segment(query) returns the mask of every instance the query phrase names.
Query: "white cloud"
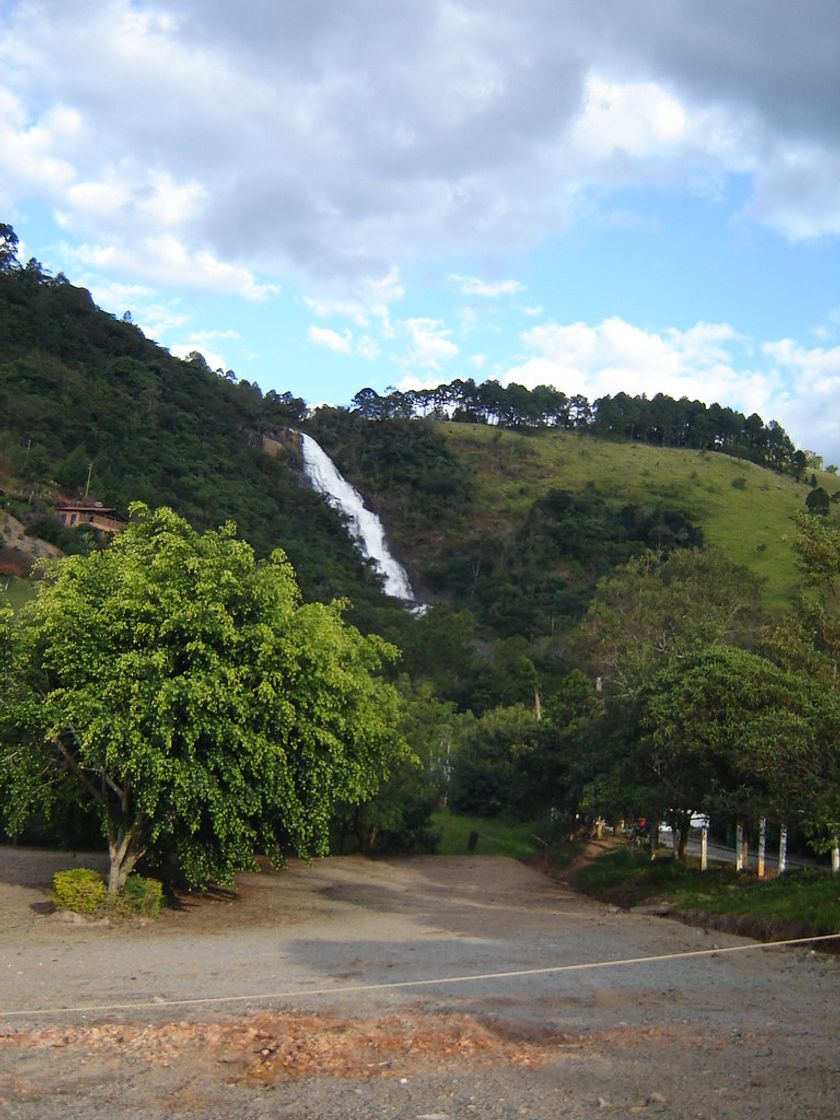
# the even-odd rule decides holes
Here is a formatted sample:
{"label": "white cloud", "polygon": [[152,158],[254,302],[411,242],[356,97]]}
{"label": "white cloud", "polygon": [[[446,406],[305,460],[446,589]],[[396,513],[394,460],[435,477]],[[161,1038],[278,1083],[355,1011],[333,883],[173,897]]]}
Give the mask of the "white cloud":
{"label": "white cloud", "polygon": [[779,230],[792,241],[804,241],[829,235],[840,236],[840,193],[837,186],[840,181],[840,153],[828,154],[821,147],[796,145],[781,149],[777,156],[758,172],[756,195],[747,208],[747,213]]}
{"label": "white cloud", "polygon": [[350,319],[362,328],[369,325],[369,316],[361,304],[347,300],[323,298],[314,298],[306,297],[304,301],[307,307],[319,318],[330,318],[337,317]]}
{"label": "white cloud", "polygon": [[434,389],[439,385],[445,383],[439,378],[422,378],[415,375],[406,375],[397,383],[396,387],[400,392],[419,391]]}
{"label": "white cloud", "polygon": [[380,348],[376,341],[369,336],[365,335],[359,339],[356,349],[358,354],[366,360],[374,360],[380,356],[381,352]]}
{"label": "white cloud", "polygon": [[94,280],[88,285],[96,304],[113,313],[117,313],[116,308],[129,309],[153,298],[155,293],[152,288],[135,284],[122,284],[115,282],[104,284]]}
{"label": "white cloud", "polygon": [[402,360],[404,364],[436,371],[441,370],[443,364],[456,356],[459,352],[459,347],[451,341],[451,330],[447,329],[439,321],[428,318],[413,318],[405,321],[404,325],[409,335],[411,343],[408,353]]}
{"label": "white cloud", "polygon": [[317,345],[341,354],[350,354],[352,349],[352,333],[346,329],[343,335],[331,329],[311,326],[307,333],[310,340]]}
{"label": "white cloud", "polygon": [[191,353],[196,352],[201,353],[210,368],[214,370],[225,370],[229,367],[225,355],[219,350],[212,346],[208,346],[204,334],[198,334],[190,337],[187,341],[173,343],[169,349],[174,356],[184,359]]}
{"label": "white cloud", "polygon": [[164,343],[173,331],[185,325],[190,317],[175,304],[153,303],[139,307],[136,312],[132,311],[133,317],[147,338]]}
{"label": "white cloud", "polygon": [[776,397],[780,411],[785,415],[785,426],[798,446],[817,447],[830,460],[840,463],[840,346],[807,348],[791,338],[763,343],[762,350],[772,364],[777,382],[782,385]]}
{"label": "white cloud", "polygon": [[572,134],[575,144],[583,151],[596,158],[608,157],[620,152],[644,159],[685,139],[689,126],[688,114],[676,98],[654,82],[612,82],[592,73],[586,83],[583,111],[574,126]]}
{"label": "white cloud", "polygon": [[513,279],[491,282],[484,281],[479,278],[452,274],[449,278],[458,288],[463,295],[485,298],[494,298],[519,294],[525,290],[524,284]]}
{"label": "white cloud", "polygon": [[697,324],[684,332],[673,328],[660,332],[646,331],[614,316],[593,327],[581,322],[569,324],[547,323],[522,333],[521,338],[531,357],[504,372],[503,383],[517,382],[532,388],[538,384],[552,384],[570,395],[581,393],[592,399],[622,391],[652,395],[660,392],[678,399],[682,397],[735,404],[751,411],[765,407],[771,392],[761,373],[740,369],[730,348],[741,340],[729,324]]}
{"label": "white cloud", "polygon": [[63,191],[72,183],[75,173],[74,165],[60,153],[66,141],[70,140],[76,129],[78,121],[77,115],[57,105],[37,123],[31,123],[21,100],[10,90],[0,85],[0,202],[11,208],[18,199],[32,193],[54,199],[61,198]]}
{"label": "white cloud", "polygon": [[70,252],[81,262],[108,274],[142,277],[158,285],[184,289],[195,289],[238,294],[249,300],[261,301],[280,292],[279,284],[258,284],[252,272],[245,267],[223,261],[207,251],[191,252],[186,245],[170,234],[162,234],[139,241],[132,252],[119,244],[101,245],[81,244]]}
{"label": "white cloud", "polygon": [[[163,301],[154,289],[142,285],[99,282],[96,278],[89,280],[82,278],[82,282],[88,287],[96,304],[119,317],[126,311],[130,312],[133,320],[148,338],[165,344],[171,332],[178,330],[188,323],[189,316],[178,300]],[[217,332],[218,337],[233,337],[235,332]],[[197,349],[192,344],[189,349]]]}
{"label": "white cloud", "polygon": [[[11,208],[32,194],[60,212],[67,227],[143,259],[146,245],[169,234],[192,261],[224,262],[236,271],[342,282],[383,275],[392,282],[359,302],[380,308],[383,332],[391,329],[387,308],[403,295],[392,263],[442,250],[502,253],[566,229],[587,206],[610,208],[610,193],[630,184],[710,189],[735,172],[755,185],[747,213],[798,240],[835,234],[840,226],[836,189],[840,136],[836,67],[840,38],[837,5],[816,0],[802,12],[787,0],[749,0],[733,5],[701,5],[685,0],[639,6],[613,0],[590,4],[463,5],[445,1],[362,7],[351,19],[338,0],[303,6],[272,5],[236,12],[223,0],[113,0],[106,4],[9,0],[0,19],[0,202]],[[460,277],[475,296],[493,298],[521,291],[516,281]],[[173,269],[167,283],[205,287],[207,270]],[[254,298],[261,286],[227,278],[233,289]]]}
{"label": "white cloud", "polygon": [[[124,210],[130,200],[130,192],[126,184],[113,179],[107,182],[79,182],[69,187],[64,200],[71,210],[82,213],[99,220],[109,220]],[[66,228],[72,224],[71,214],[65,210],[62,217],[62,225]]]}
{"label": "white cloud", "polygon": [[[391,318],[391,304],[401,301],[406,295],[397,267],[393,267],[384,275],[356,278],[349,286],[349,298],[341,298],[332,296],[306,297],[304,303],[320,318],[341,318],[348,319],[361,328],[368,329],[374,324],[382,339],[392,339],[395,333]],[[365,346],[370,350],[370,343]]]}

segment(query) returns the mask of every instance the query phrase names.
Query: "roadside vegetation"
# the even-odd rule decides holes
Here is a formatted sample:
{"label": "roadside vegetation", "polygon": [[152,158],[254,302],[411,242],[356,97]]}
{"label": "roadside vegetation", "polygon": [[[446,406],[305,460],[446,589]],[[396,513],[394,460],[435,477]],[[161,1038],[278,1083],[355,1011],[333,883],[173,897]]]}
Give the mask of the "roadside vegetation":
{"label": "roadside vegetation", "polygon": [[[664,904],[670,911],[696,921],[767,939],[840,933],[840,880],[825,870],[801,870],[759,879],[753,874],[718,865],[701,872],[697,860],[679,861],[667,855],[650,860],[649,856],[629,847],[623,846],[600,855],[575,875],[576,887],[604,901],[626,908],[648,904]],[[820,947],[840,953],[839,936],[837,942],[826,942]]]}

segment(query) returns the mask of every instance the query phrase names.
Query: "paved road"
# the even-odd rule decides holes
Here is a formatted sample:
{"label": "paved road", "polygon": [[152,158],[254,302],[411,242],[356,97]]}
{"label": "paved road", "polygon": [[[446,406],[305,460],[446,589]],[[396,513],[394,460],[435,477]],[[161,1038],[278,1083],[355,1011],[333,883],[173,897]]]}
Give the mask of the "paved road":
{"label": "paved road", "polygon": [[[737,861],[735,848],[710,841],[708,845],[708,857],[710,861],[733,864]],[[827,861],[821,862],[788,853],[786,860],[787,870],[796,870],[808,867],[828,867]],[[765,857],[765,865],[768,870],[776,870],[778,866],[778,852],[768,848]],[[688,851],[699,856],[701,847],[699,838],[690,837],[688,844]],[[758,863],[758,856],[757,849],[750,849],[748,869],[756,870]]]}

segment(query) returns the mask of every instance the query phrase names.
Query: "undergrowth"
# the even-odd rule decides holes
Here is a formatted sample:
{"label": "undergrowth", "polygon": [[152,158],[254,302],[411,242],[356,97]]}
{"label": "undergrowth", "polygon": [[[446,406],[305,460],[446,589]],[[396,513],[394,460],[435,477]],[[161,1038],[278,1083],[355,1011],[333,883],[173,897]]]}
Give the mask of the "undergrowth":
{"label": "undergrowth", "polygon": [[840,933],[840,877],[821,870],[790,871],[784,875],[760,880],[753,874],[722,867],[701,871],[696,860],[683,864],[672,858],[658,858],[652,863],[647,856],[629,848],[621,848],[603,855],[577,874],[576,883],[583,890],[599,898],[626,907],[653,901],[663,902],[676,911],[752,919],[764,929],[800,929],[815,934]]}

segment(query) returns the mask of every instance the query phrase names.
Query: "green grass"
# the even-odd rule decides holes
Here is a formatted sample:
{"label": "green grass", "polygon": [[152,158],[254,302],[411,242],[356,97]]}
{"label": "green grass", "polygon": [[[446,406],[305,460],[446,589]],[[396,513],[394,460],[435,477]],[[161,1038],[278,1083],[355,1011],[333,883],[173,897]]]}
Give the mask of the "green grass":
{"label": "green grass", "polygon": [[506,856],[526,861],[546,848],[546,844],[539,841],[534,833],[538,826],[533,822],[522,822],[503,817],[487,818],[455,815],[446,809],[432,814],[432,827],[442,835],[437,850],[439,855],[467,855],[470,833],[476,831],[479,835],[474,854],[481,855]]}
{"label": "green grass", "polygon": [[[534,501],[554,487],[577,491],[591,484],[623,501],[640,504],[663,503],[678,507],[702,527],[707,545],[719,548],[732,560],[747,567],[763,580],[767,606],[776,610],[789,609],[796,599],[797,574],[793,543],[795,532],[792,515],[804,511],[809,487],[791,478],[721,454],[598,439],[585,434],[549,431],[525,435],[486,425],[441,424],[452,450],[469,469],[476,498],[474,520],[505,535],[514,532]],[[816,472],[817,480],[830,494],[840,488],[840,479],[826,472]],[[838,507],[832,506],[831,520],[839,518]]]}
{"label": "green grass", "polygon": [[840,932],[840,877],[823,871],[798,871],[763,881],[730,868],[717,868],[701,872],[696,864],[681,865],[672,858],[660,858],[651,863],[647,856],[629,848],[620,848],[602,856],[578,874],[577,883],[584,890],[604,900],[627,906],[652,901],[665,902],[676,910],[699,911],[715,915],[727,915],[754,920],[757,926],[766,930],[802,929],[814,934]]}
{"label": "green grass", "polygon": [[26,580],[9,577],[7,587],[5,577],[0,580],[0,603],[5,603],[11,606],[14,611],[19,610],[22,605],[36,596],[36,586]]}

